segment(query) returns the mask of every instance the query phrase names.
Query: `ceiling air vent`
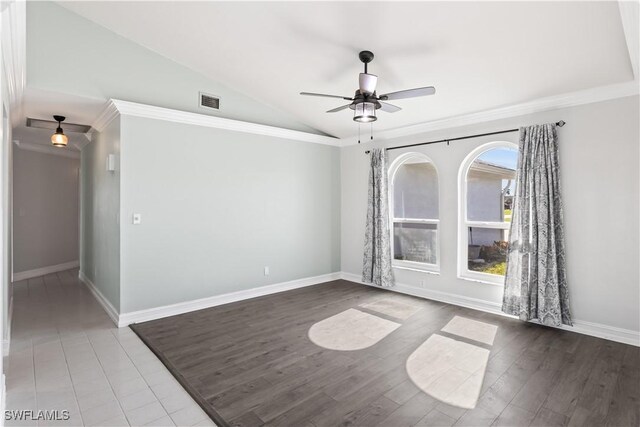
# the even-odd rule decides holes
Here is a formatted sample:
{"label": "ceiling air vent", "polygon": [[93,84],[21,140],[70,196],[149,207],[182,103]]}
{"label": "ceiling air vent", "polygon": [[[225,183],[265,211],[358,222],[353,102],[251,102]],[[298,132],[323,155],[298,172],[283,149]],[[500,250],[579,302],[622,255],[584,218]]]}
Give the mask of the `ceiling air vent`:
{"label": "ceiling air vent", "polygon": [[200,99],[199,103],[200,107],[212,109],[219,109],[220,104],[220,100],[218,97],[200,92],[199,97],[200,95]]}

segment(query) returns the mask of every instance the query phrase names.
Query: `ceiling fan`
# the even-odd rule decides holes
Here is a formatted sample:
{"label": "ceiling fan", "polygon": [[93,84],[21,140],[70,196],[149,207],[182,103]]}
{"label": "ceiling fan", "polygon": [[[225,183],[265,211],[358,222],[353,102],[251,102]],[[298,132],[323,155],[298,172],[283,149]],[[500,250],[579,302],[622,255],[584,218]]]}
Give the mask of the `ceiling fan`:
{"label": "ceiling fan", "polygon": [[372,52],[364,50],[359,53],[359,59],[364,65],[364,73],[359,73],[359,89],[355,91],[355,95],[352,97],[306,92],[300,92],[301,95],[335,98],[352,101],[350,104],[344,105],[327,111],[327,113],[334,113],[349,108],[355,111],[353,120],[360,123],[368,123],[377,120],[376,114],[376,110],[380,109],[385,112],[394,113],[401,110],[401,108],[383,101],[404,99],[430,95],[435,94],[435,88],[431,86],[386,93],[378,96],[376,93],[377,76],[368,73],[368,64],[373,60],[374,56]]}

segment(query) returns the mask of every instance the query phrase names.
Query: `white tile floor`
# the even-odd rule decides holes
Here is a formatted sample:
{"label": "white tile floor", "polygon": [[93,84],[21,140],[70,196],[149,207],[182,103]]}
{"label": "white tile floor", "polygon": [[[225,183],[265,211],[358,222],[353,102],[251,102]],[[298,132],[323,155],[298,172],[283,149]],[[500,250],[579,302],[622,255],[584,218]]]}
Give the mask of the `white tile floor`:
{"label": "white tile floor", "polygon": [[5,421],[5,425],[143,426],[170,426],[215,425],[155,356],[129,328],[117,329],[88,290],[78,279],[78,270],[71,270],[14,283],[12,335],[10,354],[5,359],[5,368],[7,393],[6,410],[69,410],[71,419],[65,421]]}

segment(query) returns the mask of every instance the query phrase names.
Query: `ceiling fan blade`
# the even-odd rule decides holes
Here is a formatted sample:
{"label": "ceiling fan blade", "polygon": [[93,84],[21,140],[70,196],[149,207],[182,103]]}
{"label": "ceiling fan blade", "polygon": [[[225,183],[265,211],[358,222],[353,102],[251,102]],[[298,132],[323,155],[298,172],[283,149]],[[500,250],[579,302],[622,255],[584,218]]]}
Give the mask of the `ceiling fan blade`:
{"label": "ceiling fan blade", "polygon": [[394,113],[401,110],[402,108],[396,106],[388,103],[382,102],[380,102],[381,106],[381,110],[390,113]]}
{"label": "ceiling fan blade", "polygon": [[435,88],[431,86],[429,87],[425,87],[405,90],[384,94],[379,96],[379,99],[384,101],[389,100],[393,100],[411,98],[423,96],[431,95],[435,93]]}
{"label": "ceiling fan blade", "polygon": [[361,93],[369,95],[374,93],[376,89],[377,81],[378,77],[376,75],[365,73],[359,73],[359,88]]}
{"label": "ceiling fan blade", "polygon": [[332,113],[336,112],[349,108],[349,106],[352,104],[347,104],[327,111],[327,113]]}
{"label": "ceiling fan blade", "polygon": [[324,97],[341,99],[348,100],[353,100],[352,98],[348,97],[333,95],[316,93],[304,92],[300,92],[300,95]]}

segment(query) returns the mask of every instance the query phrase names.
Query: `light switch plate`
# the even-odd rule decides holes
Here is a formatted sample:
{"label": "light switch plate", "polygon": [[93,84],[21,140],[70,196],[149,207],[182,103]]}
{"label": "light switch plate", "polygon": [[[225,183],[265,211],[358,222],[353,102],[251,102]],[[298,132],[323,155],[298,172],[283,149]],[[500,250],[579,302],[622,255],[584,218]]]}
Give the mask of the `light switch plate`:
{"label": "light switch plate", "polygon": [[106,169],[106,170],[110,172],[114,172],[116,167],[115,164],[116,159],[114,154],[110,154],[107,156]]}
{"label": "light switch plate", "polygon": [[133,216],[133,224],[136,225],[141,224],[141,214],[137,213],[134,213]]}

